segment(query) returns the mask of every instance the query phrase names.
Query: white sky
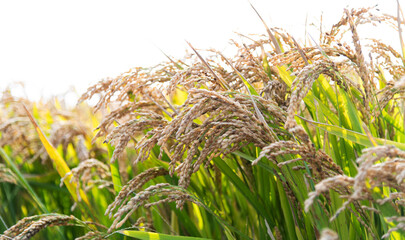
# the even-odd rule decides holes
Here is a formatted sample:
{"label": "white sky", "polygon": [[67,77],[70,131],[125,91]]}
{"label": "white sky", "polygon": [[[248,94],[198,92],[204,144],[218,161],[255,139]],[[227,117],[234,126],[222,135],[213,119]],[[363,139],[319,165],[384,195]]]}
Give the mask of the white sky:
{"label": "white sky", "polygon": [[[265,33],[265,29],[257,16],[251,8],[247,0],[142,0],[117,0],[113,1],[95,0],[72,0],[68,1],[52,0],[16,0],[10,1],[0,0],[0,92],[9,84],[16,81],[24,82],[28,96],[33,99],[64,93],[73,85],[80,95],[91,85],[103,78],[116,76],[136,66],[150,66],[166,60],[156,46],[175,58],[181,58],[187,49],[186,40],[192,43],[195,48],[214,48],[223,51],[231,38],[237,38],[235,31],[245,34],[256,33]],[[299,39],[304,39],[305,20],[308,15],[308,24],[319,26],[322,11],[324,26],[328,29],[339,20],[345,7],[368,7],[378,3],[381,12],[396,15],[396,0],[325,0],[321,1],[309,0],[250,0],[270,27],[282,27]],[[398,46],[398,35],[391,37],[394,46]],[[405,0],[400,0],[401,5],[405,6]]]}

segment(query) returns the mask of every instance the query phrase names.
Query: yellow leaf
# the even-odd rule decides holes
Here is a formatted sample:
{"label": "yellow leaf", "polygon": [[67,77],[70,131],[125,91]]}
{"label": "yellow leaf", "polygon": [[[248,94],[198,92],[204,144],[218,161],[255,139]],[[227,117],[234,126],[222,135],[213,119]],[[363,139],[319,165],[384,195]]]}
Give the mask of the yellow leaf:
{"label": "yellow leaf", "polygon": [[[23,106],[30,120],[34,126],[37,132],[42,143],[54,164],[55,167],[60,176],[63,177],[72,170],[70,170],[70,169],[64,160],[55,148],[49,141],[44,134],[36,122],[33,117],[24,105]],[[65,178],[64,183],[75,201],[78,201],[78,197],[76,193],[76,189],[77,187],[76,183],[72,182],[72,184],[70,181],[72,177],[73,176],[67,176],[69,177]],[[90,207],[90,204],[88,199],[84,192],[80,189],[80,196],[83,201]]]}

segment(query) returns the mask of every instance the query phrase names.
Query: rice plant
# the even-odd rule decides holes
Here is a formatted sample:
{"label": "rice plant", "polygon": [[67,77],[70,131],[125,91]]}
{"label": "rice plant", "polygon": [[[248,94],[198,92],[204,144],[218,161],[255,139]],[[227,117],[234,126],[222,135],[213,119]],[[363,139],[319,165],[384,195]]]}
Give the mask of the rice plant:
{"label": "rice plant", "polygon": [[[3,92],[0,111],[0,159],[1,239],[28,239],[34,236],[41,239],[201,239],[403,239],[405,224],[404,208],[405,190],[405,120],[404,116],[405,68],[405,47],[401,35],[404,19],[400,13],[395,17],[376,13],[372,7],[345,11],[340,21],[306,46],[299,45],[292,36],[278,28],[269,28],[264,24],[267,35],[251,36],[241,35],[242,41],[232,41],[236,55],[229,57],[215,50],[201,50],[189,43],[191,54],[180,60],[172,59],[150,68],[137,67],[116,77],[102,80],[90,88],[81,97],[77,106],[70,108],[58,100],[36,103],[14,97],[7,91]],[[403,53],[376,39],[360,39],[357,29],[368,24],[385,24],[397,29]],[[98,102],[91,107],[82,102],[94,99]]]}

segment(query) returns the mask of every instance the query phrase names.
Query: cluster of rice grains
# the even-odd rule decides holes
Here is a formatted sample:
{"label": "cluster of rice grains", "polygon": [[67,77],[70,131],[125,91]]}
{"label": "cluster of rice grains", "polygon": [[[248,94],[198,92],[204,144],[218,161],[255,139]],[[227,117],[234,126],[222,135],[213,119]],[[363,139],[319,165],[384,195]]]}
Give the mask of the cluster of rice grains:
{"label": "cluster of rice grains", "polygon": [[[92,228],[88,225],[91,225],[95,223],[85,222],[81,221],[73,216],[69,216],[58,214],[46,214],[42,215],[38,215],[24,218],[20,220],[13,226],[8,229],[2,234],[0,236],[0,240],[7,240],[11,239],[18,240],[26,240],[31,238],[35,235],[40,231],[48,227],[63,226],[77,226],[86,227],[90,229]],[[78,240],[91,239],[95,240],[100,239],[104,239],[102,233],[95,231],[89,231],[89,233],[79,238],[75,238]]]}
{"label": "cluster of rice grains", "polygon": [[[62,186],[65,180],[72,176],[69,181],[71,182],[80,183],[76,185],[76,193],[78,197],[78,201],[81,201],[81,197],[80,190],[82,189],[87,192],[94,186],[98,185],[98,188],[107,188],[110,192],[114,193],[112,186],[113,184],[111,180],[111,175],[109,166],[95,159],[88,159],[78,164],[78,166],[74,168],[63,177],[61,178],[60,182],[60,186]],[[76,202],[72,207],[73,210],[76,206]]]}
{"label": "cluster of rice grains", "polygon": [[[282,175],[281,167],[296,162],[292,170],[309,169],[305,176],[316,182],[315,192],[310,193],[305,205],[306,212],[316,197],[330,189],[335,189],[348,199],[334,217],[351,203],[357,208],[359,221],[365,213],[358,200],[372,199],[364,179],[372,179],[372,186],[382,186],[383,182],[399,191],[381,202],[403,197],[402,158],[391,158],[402,153],[390,146],[367,149],[358,160],[359,166],[358,175],[354,177],[345,176],[341,168],[321,149],[316,148],[306,130],[296,122],[295,114],[307,115],[303,101],[317,79],[322,75],[332,85],[338,86],[347,93],[356,92],[359,96],[350,98],[360,112],[359,116],[363,122],[376,121],[381,111],[370,111],[377,106],[384,108],[397,94],[405,91],[404,79],[398,80],[404,73],[401,56],[391,47],[371,38],[368,50],[370,61],[366,63],[356,28],[361,24],[387,22],[393,25],[399,20],[395,17],[373,15],[371,9],[346,11],[340,21],[328,32],[321,34],[319,45],[301,48],[291,36],[279,29],[268,30],[271,39],[262,38],[250,44],[233,43],[238,49],[238,53],[231,61],[216,51],[210,50],[213,54],[205,59],[190,45],[195,54],[191,54],[184,61],[170,61],[150,69],[136,68],[116,78],[102,81],[87,91],[80,100],[87,100],[98,93],[100,97],[95,109],[107,106],[116,106],[99,127],[97,136],[106,135],[106,141],[117,145],[111,161],[118,159],[131,139],[135,139],[135,148],[139,153],[135,163],[147,160],[154,146],[160,146],[159,160],[165,155],[170,159],[169,170],[170,175],[177,175],[179,179],[178,186],[185,189],[189,186],[191,177],[201,166],[212,167],[214,157],[224,157],[251,144],[262,150],[253,164],[257,164],[264,157],[279,165],[277,171]],[[121,226],[124,220],[152,194],[152,190],[161,196],[161,184],[149,188],[132,198],[113,216],[118,218],[110,228]],[[135,190],[130,181],[107,211],[111,214],[112,210]],[[296,76],[290,86],[283,78],[281,68]],[[282,184],[292,201],[297,201],[290,185],[295,183],[286,182]],[[376,74],[386,74],[387,83],[376,83]],[[343,42],[343,35],[348,32],[352,37],[352,43]],[[376,165],[372,165],[382,157],[391,157],[389,161]],[[281,161],[283,155],[298,156],[287,161]],[[181,193],[178,197],[170,196],[182,207]],[[126,217],[117,224],[117,220],[127,212]],[[187,100],[179,100],[183,94],[187,94]],[[116,128],[111,127],[114,122],[121,123]],[[283,46],[284,52],[280,52],[279,44]],[[269,47],[276,50],[266,52]],[[397,171],[397,177],[390,174]],[[255,95],[252,88],[258,90]]]}
{"label": "cluster of rice grains", "polygon": [[[309,197],[305,202],[305,208],[307,212],[313,203],[316,197],[332,189],[338,191],[342,188],[346,188],[350,186],[350,193],[340,196],[347,199],[331,218],[331,222],[345,209],[349,208],[350,203],[361,200],[367,200],[375,203],[379,205],[390,204],[395,207],[395,212],[398,216],[387,217],[387,221],[391,222],[395,221],[400,222],[397,226],[390,229],[382,238],[388,238],[391,232],[405,229],[405,220],[401,213],[400,206],[404,206],[405,190],[405,186],[404,182],[405,176],[405,152],[393,146],[381,146],[365,149],[363,150],[363,154],[356,160],[359,165],[357,174],[354,178],[344,175],[338,175],[323,180],[316,185],[314,192],[309,193]],[[382,194],[382,198],[371,190],[378,187],[388,187],[392,190],[387,197]],[[357,208],[375,212],[378,214],[382,213],[377,209],[366,204],[361,206],[356,205]]]}
{"label": "cluster of rice grains", "polygon": [[[195,196],[189,190],[193,175],[205,167],[209,175],[217,181],[222,174],[215,160],[240,161],[243,174],[250,182],[251,190],[256,177],[254,168],[264,167],[271,168],[268,173],[280,182],[290,205],[296,229],[315,232],[305,235],[325,239],[337,239],[337,234],[328,228],[318,229],[315,223],[309,227],[303,225],[322,217],[316,216],[310,220],[303,220],[309,214],[317,214],[310,209],[316,203],[332,221],[346,208],[369,232],[373,238],[377,235],[367,222],[369,212],[380,213],[371,203],[363,204],[362,199],[376,204],[395,203],[399,214],[399,205],[403,206],[405,170],[404,166],[405,153],[393,146],[381,146],[365,149],[357,159],[358,168],[351,171],[345,170],[331,151],[327,133],[314,141],[317,131],[298,119],[297,115],[314,121],[323,110],[329,124],[339,124],[340,118],[339,101],[333,107],[334,98],[328,104],[317,102],[314,97],[314,86],[322,81],[338,94],[344,94],[358,111],[359,120],[366,126],[372,126],[379,135],[389,139],[393,139],[393,131],[381,130],[381,112],[375,109],[385,109],[387,115],[399,114],[398,107],[403,101],[399,96],[405,92],[405,72],[401,55],[391,47],[372,38],[369,45],[361,45],[357,28],[363,24],[387,23],[399,28],[403,22],[395,17],[373,15],[373,8],[346,11],[342,19],[327,32],[321,32],[320,41],[312,46],[301,46],[288,34],[278,28],[268,29],[269,37],[261,36],[257,39],[243,36],[249,43],[232,42],[238,51],[234,58],[228,59],[217,51],[209,50],[204,57],[190,45],[192,52],[184,60],[171,60],[151,68],[135,68],[115,78],[103,80],[92,87],[81,97],[80,102],[98,97],[95,109],[103,111],[111,110],[97,128],[96,138],[102,137],[116,147],[109,162],[119,161],[121,167],[125,168],[126,148],[133,147],[137,152],[132,165],[158,158],[163,164],[139,173],[125,184],[104,213],[114,219],[107,232],[111,233],[125,224],[134,212],[142,207],[146,209],[161,203],[176,202],[176,207],[181,208],[188,202],[204,206],[200,201],[205,196]],[[98,160],[91,159],[83,162],[70,173],[73,181],[89,185],[111,186],[109,167]],[[319,197],[333,189],[346,200],[336,212],[330,212],[328,196]],[[144,187],[147,182],[155,178],[169,175],[177,180],[177,184],[159,183]],[[388,197],[376,199],[372,189],[376,187],[390,187],[391,193]],[[400,223],[385,233],[386,238],[391,232],[405,227],[405,219],[400,216],[391,216],[390,220]],[[273,226],[274,234],[288,236],[286,226]],[[137,222],[142,222],[147,229],[153,230],[153,220],[140,217]],[[252,149],[258,154],[253,159],[242,156],[246,149]],[[299,189],[291,176],[298,176],[306,189]],[[99,233],[91,231],[89,237],[101,238]],[[266,219],[267,233],[275,239]],[[368,46],[369,60],[364,55],[364,46]],[[345,34],[353,39],[348,43],[343,41]],[[83,152],[83,159],[89,159],[89,153]],[[101,178],[97,182],[93,181],[95,174]],[[58,138],[61,145],[65,144],[64,138]],[[7,129],[7,121],[0,128]],[[8,181],[13,181],[12,175],[8,175]],[[328,93],[321,93],[326,100]],[[256,237],[252,229],[250,237]]]}
{"label": "cluster of rice grains", "polygon": [[0,237],[1,240],[12,239],[24,240],[29,239],[41,230],[47,227],[56,226],[61,226],[72,225],[71,221],[75,219],[73,216],[53,215],[47,216],[34,216],[25,218],[21,220],[16,224],[3,233]]}

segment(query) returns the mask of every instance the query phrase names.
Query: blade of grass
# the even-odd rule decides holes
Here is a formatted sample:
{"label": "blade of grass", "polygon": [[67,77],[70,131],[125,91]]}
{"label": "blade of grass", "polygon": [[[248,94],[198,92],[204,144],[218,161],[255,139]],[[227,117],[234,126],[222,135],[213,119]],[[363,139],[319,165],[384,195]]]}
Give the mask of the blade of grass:
{"label": "blade of grass", "polygon": [[[297,117],[313,125],[339,137],[341,137],[345,139],[364,146],[369,147],[374,147],[374,146],[373,142],[369,139],[367,135],[357,132],[336,126],[317,122],[309,120],[297,115]],[[405,150],[405,144],[384,139],[374,137],[375,142],[381,145],[392,145],[397,147],[400,149]]]}
{"label": "blade of grass", "polygon": [[315,45],[321,53],[322,55],[328,59],[329,59],[329,57],[321,47],[314,39],[311,34],[308,33],[309,36]]}
{"label": "blade of grass", "polygon": [[217,157],[213,159],[216,166],[220,169],[223,174],[229,178],[229,179],[233,184],[251,204],[253,208],[255,208],[258,213],[259,214],[265,218],[271,226],[274,226],[274,222],[273,220],[267,213],[264,206],[261,204],[255,196],[243,182],[233,171],[221,158]]}
{"label": "blade of grass", "polygon": [[305,65],[309,65],[308,59],[305,53],[302,49],[298,43],[293,36],[292,39],[298,50],[298,51],[300,54],[305,63]]}
{"label": "blade of grass", "polygon": [[256,90],[242,75],[230,62],[222,53],[217,51],[217,52],[226,62],[234,71],[240,78],[243,82],[249,93],[251,95],[259,96],[258,92]]}
{"label": "blade of grass", "polygon": [[[114,163],[110,163],[110,168],[112,179],[113,184],[115,192],[117,193],[121,191],[122,187],[121,177],[120,177],[118,161],[114,161]],[[110,160],[112,156],[114,151],[114,147],[109,144],[108,145],[108,153]]]}
{"label": "blade of grass", "polygon": [[226,90],[230,90],[230,88],[222,77],[219,77],[212,69],[209,65],[204,59],[196,50],[190,43],[186,41],[186,42],[190,47],[196,54],[201,61],[209,70],[212,73],[216,80],[218,80],[220,85]]}
{"label": "blade of grass", "polygon": [[262,57],[263,65],[262,63],[263,68],[270,80],[273,80],[271,72],[271,69],[269,63],[267,59],[267,54],[266,54],[264,49],[262,45],[261,47],[262,53]]}
{"label": "blade of grass", "polygon": [[127,236],[143,240],[158,240],[156,239],[165,240],[208,240],[208,238],[191,237],[183,236],[176,236],[158,233],[152,232],[146,232],[134,230],[122,230],[117,232],[120,233],[126,236]]}
{"label": "blade of grass", "polygon": [[163,50],[156,45],[154,46],[159,49],[159,50],[165,57],[169,59],[169,61],[175,65],[177,69],[178,68],[179,70],[183,70],[184,68],[173,60],[170,56],[166,54]]}
{"label": "blade of grass", "polygon": [[275,48],[275,50],[277,54],[281,54],[282,52],[282,51],[278,42],[276,38],[267,25],[259,13],[255,8],[251,2],[250,5],[256,13],[262,22],[265,27],[267,32],[269,35],[270,39],[272,42]]}
{"label": "blade of grass", "polygon": [[402,13],[400,5],[399,0],[397,0],[397,21],[398,31],[400,42],[402,53],[402,59],[404,66],[405,64],[405,46],[402,35],[401,20],[401,13],[400,15],[401,11]]}
{"label": "blade of grass", "polygon": [[43,213],[49,213],[49,212],[46,207],[42,202],[35,192],[24,177],[15,164],[6,153],[2,147],[0,147],[0,155],[5,161],[9,166],[12,171],[16,174],[19,184],[25,188],[29,193],[36,203]]}
{"label": "blade of grass", "polygon": [[[23,104],[23,107],[38,134],[41,141],[46,150],[53,162],[57,171],[61,178],[71,171],[66,163],[52,144],[51,144],[42,131],[27,108]],[[69,191],[71,195],[76,202],[78,201],[78,197],[76,193],[76,183],[70,181],[73,176],[69,176],[63,181]],[[81,188],[80,190],[80,196],[83,201],[90,207],[91,207],[89,200]]]}
{"label": "blade of grass", "polygon": [[363,129],[365,132],[370,141],[374,147],[378,146],[377,142],[375,140],[370,131],[365,123],[363,123]]}
{"label": "blade of grass", "polygon": [[281,206],[281,210],[285,219],[284,223],[287,229],[286,228],[287,232],[289,239],[297,239],[297,235],[295,234],[299,232],[300,231],[296,232],[295,230],[295,226],[296,226],[293,220],[290,202],[289,201],[284,190],[280,180],[278,181],[277,182],[277,187],[279,195]]}
{"label": "blade of grass", "polygon": [[347,117],[348,122],[351,124],[351,127],[354,131],[359,132],[363,130],[362,127],[363,123],[360,118],[358,109],[356,108],[345,91],[343,89],[339,88],[340,96],[342,96],[342,104],[340,105],[344,106],[342,110]]}

